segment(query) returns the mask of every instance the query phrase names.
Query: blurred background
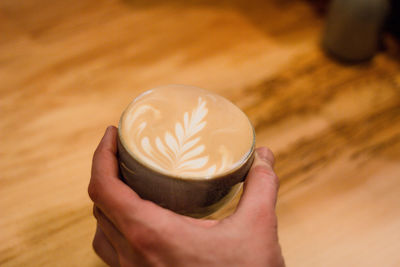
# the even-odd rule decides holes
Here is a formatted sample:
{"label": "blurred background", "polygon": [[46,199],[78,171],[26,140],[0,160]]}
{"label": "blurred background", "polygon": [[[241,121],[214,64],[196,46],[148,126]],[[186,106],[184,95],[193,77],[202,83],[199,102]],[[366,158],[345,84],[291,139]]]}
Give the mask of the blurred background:
{"label": "blurred background", "polygon": [[[92,154],[107,125],[116,125],[123,110],[140,92],[161,85],[175,83],[199,86],[225,96],[244,110],[255,126],[258,146],[269,146],[276,154],[276,170],[281,182],[278,204],[279,236],[287,266],[400,266],[400,98],[399,2],[382,0],[311,1],[301,0],[233,0],[229,1],[161,0],[149,1],[127,0],[1,0],[0,8],[0,266],[104,266],[91,249],[91,242],[95,228],[91,203],[87,195]],[[220,219],[234,210],[237,200],[213,216]]]}

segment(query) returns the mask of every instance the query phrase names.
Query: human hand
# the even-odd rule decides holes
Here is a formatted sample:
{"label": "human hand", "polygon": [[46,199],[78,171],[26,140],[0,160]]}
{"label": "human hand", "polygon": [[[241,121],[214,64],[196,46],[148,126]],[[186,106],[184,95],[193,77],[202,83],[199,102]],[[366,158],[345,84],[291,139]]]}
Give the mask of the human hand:
{"label": "human hand", "polygon": [[275,209],[278,187],[278,179],[273,170],[274,159],[272,153],[266,148],[257,148],[255,159],[244,184],[244,191],[236,212],[223,220],[210,220],[196,219],[180,215],[156,205],[149,201],[141,199],[135,192],[118,178],[118,164],[116,156],[117,148],[116,144],[117,132],[116,127],[109,127],[94,154],[92,166],[92,173],[88,191],[90,197],[94,203],[93,211],[97,221],[97,228],[93,243],[93,248],[100,258],[110,266],[252,266],[284,266],[283,260],[277,234],[277,219],[275,213]]}

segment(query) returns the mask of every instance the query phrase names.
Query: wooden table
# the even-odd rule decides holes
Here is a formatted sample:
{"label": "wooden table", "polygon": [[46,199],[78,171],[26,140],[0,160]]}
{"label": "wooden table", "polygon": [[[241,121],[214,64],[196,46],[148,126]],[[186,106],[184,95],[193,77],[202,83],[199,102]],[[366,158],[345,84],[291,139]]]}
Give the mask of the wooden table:
{"label": "wooden table", "polygon": [[[287,266],[400,266],[400,68],[398,52],[390,50],[380,54],[371,62],[354,66],[341,65],[326,57],[320,48],[320,34],[323,23],[306,2],[269,0],[195,1],[77,0],[73,1],[31,0],[1,0],[0,8],[0,266],[103,266],[90,247],[95,225],[87,192],[92,154],[107,125],[116,124],[123,109],[140,91],[159,85],[173,83],[196,85],[216,92],[230,99],[244,110],[254,123],[257,133],[257,144],[269,146],[275,153],[277,160],[276,169],[281,181],[278,205],[279,234]],[[214,216],[224,216],[234,209],[234,204]]]}

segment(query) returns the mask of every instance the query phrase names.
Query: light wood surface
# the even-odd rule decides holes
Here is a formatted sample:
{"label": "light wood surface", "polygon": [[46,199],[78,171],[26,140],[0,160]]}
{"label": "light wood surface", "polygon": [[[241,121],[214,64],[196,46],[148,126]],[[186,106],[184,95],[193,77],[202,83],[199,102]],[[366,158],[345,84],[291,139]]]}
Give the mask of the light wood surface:
{"label": "light wood surface", "polygon": [[[104,266],[91,249],[95,225],[87,192],[92,154],[107,125],[116,124],[123,109],[140,91],[159,85],[173,83],[196,85],[213,91],[230,99],[245,111],[255,125],[258,145],[267,145],[276,153],[276,169],[281,181],[277,210],[281,245],[288,266],[400,266],[400,73],[399,55],[389,50],[378,55],[372,62],[356,66],[345,66],[334,62],[320,50],[320,34],[323,24],[306,2],[269,0],[257,1],[193,1],[77,0],[73,1],[31,0],[1,0],[0,8],[0,266]],[[225,216],[234,209],[234,203],[215,216]]]}

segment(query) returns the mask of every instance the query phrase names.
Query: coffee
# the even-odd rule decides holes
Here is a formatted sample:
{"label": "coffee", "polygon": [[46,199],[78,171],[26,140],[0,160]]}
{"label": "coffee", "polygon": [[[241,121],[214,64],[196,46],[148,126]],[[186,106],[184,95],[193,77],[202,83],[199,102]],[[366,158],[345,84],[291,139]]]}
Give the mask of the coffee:
{"label": "coffee", "polygon": [[177,85],[169,85],[144,92],[131,103],[121,116],[118,132],[118,154],[121,178],[128,185],[141,197],[178,213],[195,217],[203,217],[212,213],[228,202],[236,195],[254,159],[254,151],[255,137],[253,127],[244,113],[232,103],[220,96],[196,87]]}
{"label": "coffee", "polygon": [[235,169],[245,161],[251,153],[254,139],[252,126],[244,113],[232,103],[219,95],[195,87],[176,85],[171,85],[150,90],[145,92],[136,98],[126,110],[121,118],[120,127],[121,138],[126,147],[141,163],[167,175],[192,179],[207,179],[221,175]]}

